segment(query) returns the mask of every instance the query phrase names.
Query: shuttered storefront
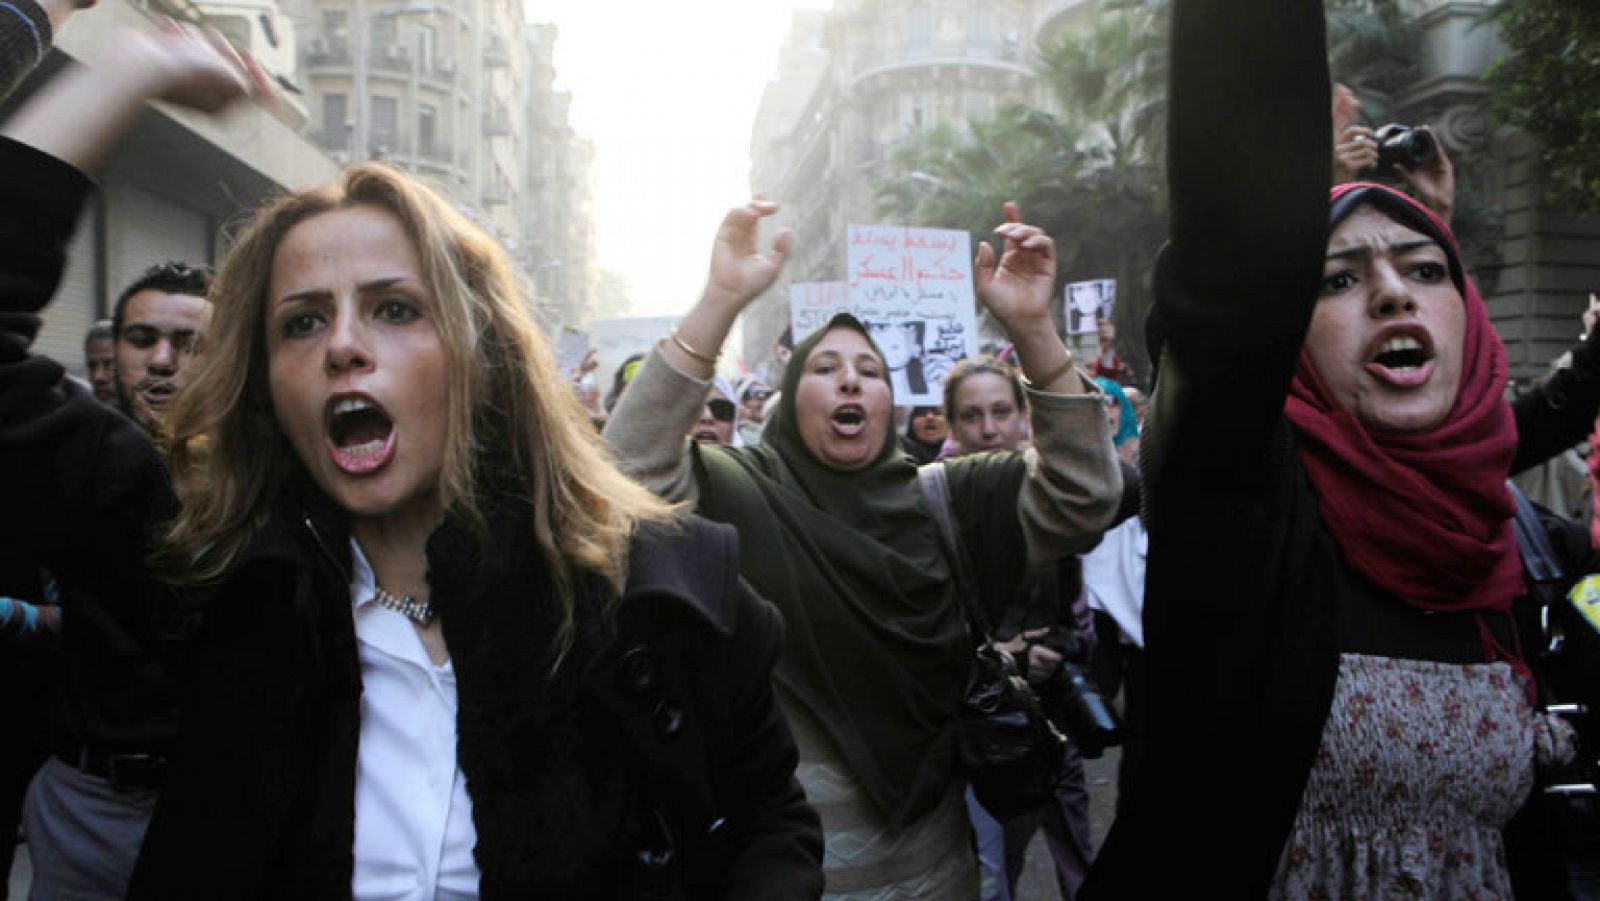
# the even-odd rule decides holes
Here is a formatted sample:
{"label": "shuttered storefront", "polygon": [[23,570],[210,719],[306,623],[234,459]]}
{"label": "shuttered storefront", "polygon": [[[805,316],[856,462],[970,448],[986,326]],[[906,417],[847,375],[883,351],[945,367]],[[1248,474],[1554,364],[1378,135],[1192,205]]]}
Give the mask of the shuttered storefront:
{"label": "shuttered storefront", "polygon": [[95,203],[87,204],[68,249],[67,265],[57,292],[44,314],[42,327],[33,347],[36,353],[53,358],[80,376],[86,375],[82,344],[85,336],[96,319],[97,292],[95,286],[97,256]]}
{"label": "shuttered storefront", "polygon": [[209,264],[210,232],[208,219],[204,214],[179,204],[175,199],[155,194],[120,178],[107,185],[108,219],[109,243],[115,249],[108,263],[108,302],[113,302],[125,287],[152,265],[170,260],[195,265]]}
{"label": "shuttered storefront", "polygon": [[44,324],[34,346],[35,352],[54,358],[76,374],[84,375],[82,345],[85,334],[97,318],[98,295],[95,282],[99,259],[104,257],[106,278],[104,316],[110,317],[111,307],[123,289],[153,264],[173,260],[195,265],[210,263],[211,229],[209,217],[170,198],[136,186],[119,174],[112,174],[103,185],[106,225],[105,247],[98,247],[93,202],[88,204],[70,245],[68,263],[61,286],[44,316]]}

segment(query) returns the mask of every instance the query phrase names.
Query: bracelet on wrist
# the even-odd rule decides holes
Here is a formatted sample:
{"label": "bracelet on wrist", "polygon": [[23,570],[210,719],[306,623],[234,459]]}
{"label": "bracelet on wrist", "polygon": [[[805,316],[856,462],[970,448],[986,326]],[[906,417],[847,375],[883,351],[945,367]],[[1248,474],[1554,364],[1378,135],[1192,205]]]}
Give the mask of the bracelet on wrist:
{"label": "bracelet on wrist", "polygon": [[670,339],[683,352],[694,359],[714,367],[717,363],[720,355],[714,356],[709,356],[695,349],[682,339],[677,328],[671,330]]}
{"label": "bracelet on wrist", "polygon": [[1063,362],[1040,379],[1032,379],[1024,372],[1019,373],[1022,382],[1027,389],[1038,391],[1053,383],[1075,367],[1076,361],[1071,351],[1069,349]]}

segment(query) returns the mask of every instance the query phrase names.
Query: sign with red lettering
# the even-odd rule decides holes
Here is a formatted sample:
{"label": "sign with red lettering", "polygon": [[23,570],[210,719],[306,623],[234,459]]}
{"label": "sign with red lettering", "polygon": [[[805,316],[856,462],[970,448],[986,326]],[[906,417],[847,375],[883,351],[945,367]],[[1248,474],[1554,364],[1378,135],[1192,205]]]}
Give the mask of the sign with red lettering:
{"label": "sign with red lettering", "polygon": [[957,361],[977,353],[976,310],[970,241],[967,231],[911,227],[851,225],[847,227],[846,293],[850,310],[866,324],[885,357],[897,406],[939,406],[942,402],[942,382]]}
{"label": "sign with red lettering", "polygon": [[846,285],[842,282],[793,283],[790,288],[791,323],[793,342],[798,344],[815,331],[828,323],[834,316],[851,311]]}

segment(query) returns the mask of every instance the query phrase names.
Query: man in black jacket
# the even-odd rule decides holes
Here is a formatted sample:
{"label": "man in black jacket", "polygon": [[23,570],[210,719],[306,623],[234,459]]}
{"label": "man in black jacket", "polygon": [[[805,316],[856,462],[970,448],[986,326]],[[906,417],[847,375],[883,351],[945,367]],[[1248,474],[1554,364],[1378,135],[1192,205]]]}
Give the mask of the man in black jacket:
{"label": "man in black jacket", "polygon": [[0,525],[0,585],[27,586],[47,571],[60,586],[64,604],[63,661],[51,707],[57,748],[31,784],[25,812],[37,896],[123,897],[175,727],[173,686],[152,652],[160,589],[146,562],[154,537],[173,507],[171,490],[160,456],[147,435],[129,419],[99,403],[54,361],[27,353],[40,324],[37,313],[53,295],[65,262],[65,249],[91,184],[87,176],[138,118],[150,98],[214,110],[250,90],[250,78],[211,39],[195,32],[171,31],[157,35],[129,34],[117,43],[117,59],[103,70],[72,70],[41,91],[0,130],[0,351],[0,468],[10,515]]}

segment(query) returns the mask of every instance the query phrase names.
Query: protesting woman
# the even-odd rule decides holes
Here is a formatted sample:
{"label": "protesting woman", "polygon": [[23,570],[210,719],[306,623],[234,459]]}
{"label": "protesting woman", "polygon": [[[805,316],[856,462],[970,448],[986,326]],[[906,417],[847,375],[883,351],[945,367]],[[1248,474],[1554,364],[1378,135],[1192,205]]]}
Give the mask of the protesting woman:
{"label": "protesting woman", "polygon": [[1536,762],[1558,750],[1560,732],[1532,705],[1537,692],[1528,664],[1540,638],[1519,612],[1526,591],[1505,483],[1518,450],[1520,419],[1504,399],[1507,359],[1447,225],[1422,204],[1390,188],[1354,183],[1329,191],[1329,86],[1321,4],[1312,0],[1180,0],[1174,5],[1171,112],[1172,243],[1161,258],[1151,330],[1158,377],[1143,442],[1148,558],[1144,624],[1148,670],[1146,739],[1127,805],[1099,859],[1089,887],[1099,898],[1143,897],[1175,872],[1217,897],[1511,897],[1552,897],[1525,879],[1554,874],[1524,867],[1517,817],[1534,788]]}
{"label": "protesting woman", "polygon": [[[809,898],[820,889],[818,828],[793,776],[797,752],[768,687],[782,621],[738,579],[732,531],[680,516],[615,470],[533,325],[500,247],[430,190],[384,166],[352,168],[338,184],[269,202],[234,241],[211,295],[215,313],[197,372],[169,411],[170,467],[181,509],[158,556],[189,610],[183,730],[135,871],[131,897],[385,898],[418,891],[435,898]],[[211,47],[165,34],[127,71],[74,71],[9,127],[7,189],[36,206],[0,206],[54,230],[42,243],[63,246],[89,182],[74,166],[90,169],[151,96],[210,97],[214,108],[241,94],[247,82]],[[61,264],[60,254],[10,261],[8,285],[49,286],[36,267]],[[41,386],[29,410],[50,423],[57,389]],[[37,428],[34,442],[56,441],[61,429]]]}
{"label": "protesting woman", "polygon": [[[953,572],[918,484],[917,467],[898,449],[892,425],[893,398],[885,362],[860,321],[842,314],[796,348],[761,449],[723,449],[660,441],[659,435],[680,435],[705,396],[718,350],[738,314],[774,280],[787,253],[788,233],[779,234],[770,259],[756,251],[756,225],[776,208],[759,200],[728,213],[716,240],[706,293],[673,334],[657,345],[605,431],[626,470],[669,499],[693,502],[706,517],[739,527],[744,575],[781,608],[790,629],[775,675],[779,698],[801,745],[801,780],[822,816],[829,846],[824,864],[829,895],[843,897],[972,898],[977,885],[959,777],[952,771],[952,717],[972,653]],[[1008,205],[1000,263],[987,243],[979,251],[975,273],[978,296],[1007,331],[1032,381],[1033,451],[985,455],[949,464],[950,496],[984,599],[1010,598],[1029,569],[1090,546],[1111,516],[1122,489],[1103,410],[1049,321],[1055,266],[1053,242]]]}

